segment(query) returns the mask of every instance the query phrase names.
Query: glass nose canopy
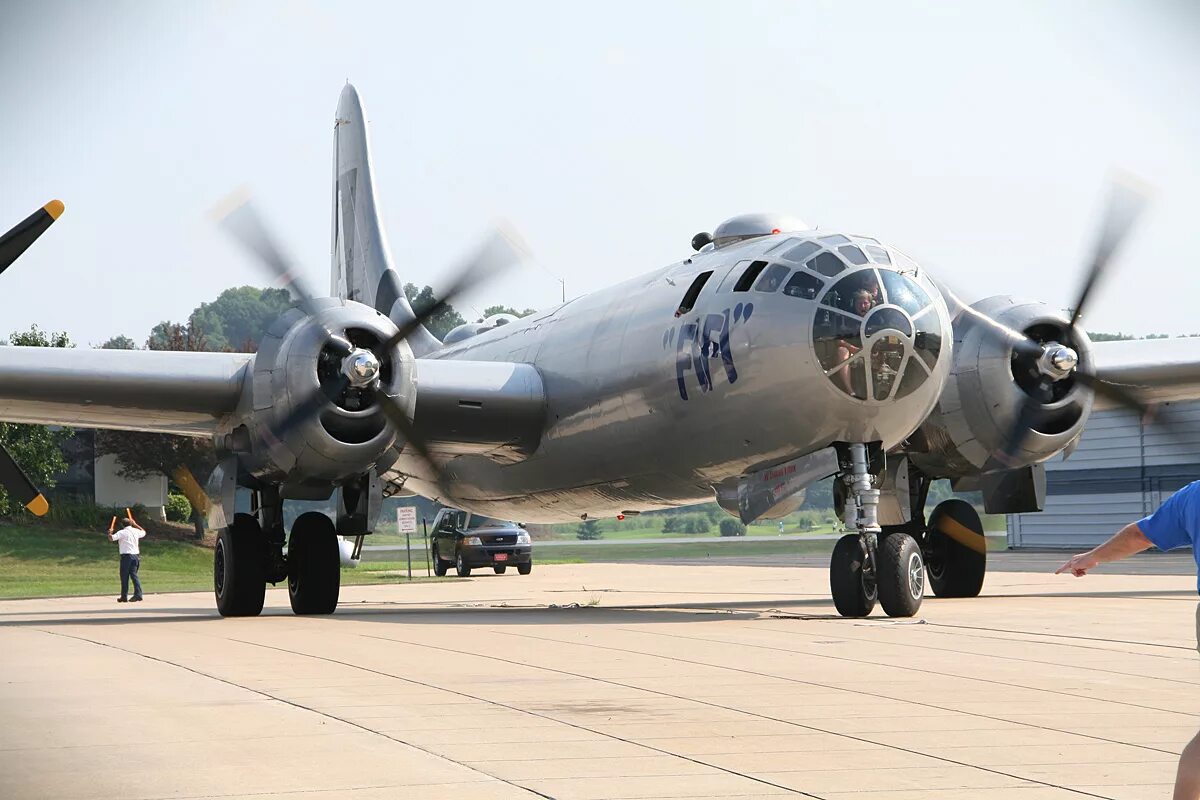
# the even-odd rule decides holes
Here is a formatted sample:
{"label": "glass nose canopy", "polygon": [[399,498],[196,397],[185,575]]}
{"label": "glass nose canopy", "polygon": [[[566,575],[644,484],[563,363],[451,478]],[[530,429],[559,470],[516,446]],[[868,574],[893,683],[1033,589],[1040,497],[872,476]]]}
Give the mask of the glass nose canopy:
{"label": "glass nose canopy", "polygon": [[866,268],[853,272],[835,283],[824,295],[815,316],[813,340],[818,361],[826,376],[844,393],[862,401],[880,401],[903,398],[921,386],[929,376],[940,354],[942,331],[938,316],[927,292],[908,276],[886,269]]}

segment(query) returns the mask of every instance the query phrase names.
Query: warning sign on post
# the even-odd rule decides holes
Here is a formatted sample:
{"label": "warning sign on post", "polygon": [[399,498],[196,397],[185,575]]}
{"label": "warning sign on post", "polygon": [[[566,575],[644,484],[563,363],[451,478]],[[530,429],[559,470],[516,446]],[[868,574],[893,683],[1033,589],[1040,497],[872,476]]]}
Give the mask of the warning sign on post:
{"label": "warning sign on post", "polygon": [[416,507],[399,507],[397,510],[397,520],[399,533],[417,533],[416,511]]}

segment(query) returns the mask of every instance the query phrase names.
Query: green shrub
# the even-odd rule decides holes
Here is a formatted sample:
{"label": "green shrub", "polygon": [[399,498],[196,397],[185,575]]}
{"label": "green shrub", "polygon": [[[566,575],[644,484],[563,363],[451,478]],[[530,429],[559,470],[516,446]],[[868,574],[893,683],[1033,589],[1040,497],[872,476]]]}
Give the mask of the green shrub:
{"label": "green shrub", "polygon": [[746,532],[746,526],[737,519],[727,518],[721,521],[719,527],[721,537],[743,536]]}
{"label": "green shrub", "polygon": [[188,499],[182,494],[172,493],[168,495],[165,507],[165,513],[168,521],[177,522],[185,522],[189,521],[192,515],[192,507]]}

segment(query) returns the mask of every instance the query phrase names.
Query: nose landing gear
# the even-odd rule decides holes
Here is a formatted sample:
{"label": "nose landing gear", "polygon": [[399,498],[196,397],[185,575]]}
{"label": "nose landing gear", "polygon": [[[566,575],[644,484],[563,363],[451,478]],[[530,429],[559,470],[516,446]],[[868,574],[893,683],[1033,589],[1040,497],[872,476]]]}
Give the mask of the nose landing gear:
{"label": "nose landing gear", "polygon": [[830,565],[830,585],[836,609],[843,616],[858,617],[870,615],[877,600],[890,617],[912,617],[920,609],[925,589],[925,565],[921,548],[912,536],[903,532],[889,532],[886,536],[878,521],[879,490],[870,471],[867,445],[853,442],[847,446],[847,471],[842,475],[849,497],[846,506],[847,523],[853,522],[857,532],[844,535],[835,546]]}

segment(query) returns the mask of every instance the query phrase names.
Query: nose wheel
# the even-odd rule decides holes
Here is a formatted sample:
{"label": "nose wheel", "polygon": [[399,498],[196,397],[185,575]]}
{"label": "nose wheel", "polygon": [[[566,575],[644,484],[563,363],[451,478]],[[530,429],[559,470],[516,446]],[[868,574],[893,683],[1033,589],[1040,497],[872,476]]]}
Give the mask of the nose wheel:
{"label": "nose wheel", "polygon": [[849,473],[845,480],[854,504],[854,522],[857,532],[843,536],[836,544],[830,563],[830,587],[836,609],[841,616],[860,617],[869,615],[877,602],[890,617],[911,617],[919,611],[925,592],[925,564],[919,543],[907,533],[893,531],[883,536],[877,515],[880,490],[875,488],[869,470],[866,444],[849,444]]}

